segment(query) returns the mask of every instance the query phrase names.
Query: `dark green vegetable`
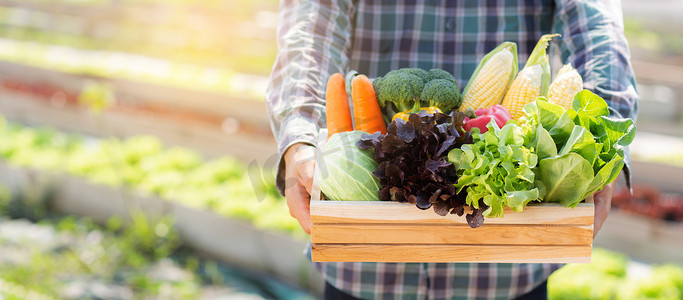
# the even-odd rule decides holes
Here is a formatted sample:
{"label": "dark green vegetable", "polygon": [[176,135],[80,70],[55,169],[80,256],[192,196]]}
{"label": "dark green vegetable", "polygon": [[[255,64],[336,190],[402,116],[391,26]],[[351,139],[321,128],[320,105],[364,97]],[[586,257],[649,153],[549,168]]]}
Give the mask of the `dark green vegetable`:
{"label": "dark green vegetable", "polygon": [[428,72],[428,71],[418,68],[403,68],[392,72],[400,71],[401,72],[406,73],[417,76],[418,77],[422,79],[424,83],[426,83],[430,80],[430,76]]}
{"label": "dark green vegetable", "polygon": [[426,82],[427,82],[438,79],[443,79],[448,80],[455,83],[455,78],[453,75],[446,71],[442,69],[432,69],[427,72],[427,78]]}
{"label": "dark green vegetable", "polygon": [[429,106],[435,106],[441,109],[446,114],[459,107],[462,101],[462,99],[457,84],[453,81],[446,79],[436,79],[427,83],[422,91],[420,98],[423,102],[427,102]]}
{"label": "dark green vegetable", "polygon": [[373,83],[378,99],[380,106],[385,107],[392,104],[397,111],[403,111],[410,110],[415,107],[420,107],[419,98],[424,86],[423,79],[404,69],[389,72],[383,77],[376,79]]}
{"label": "dark green vegetable", "polygon": [[456,186],[458,193],[465,190],[467,194],[466,203],[476,209],[482,208],[480,201],[485,204],[483,217],[503,217],[503,209],[508,206],[519,213],[530,201],[539,201],[543,198],[545,191],[542,186],[537,186],[537,178],[533,170],[537,167],[538,158],[531,148],[526,146],[522,127],[514,123],[509,123],[500,129],[495,121],[491,120],[488,125],[488,131],[481,135],[476,129],[472,134],[473,144],[464,145],[449,152],[447,160],[453,164],[459,177]]}
{"label": "dark green vegetable", "polygon": [[373,84],[380,105],[383,111],[384,118],[388,123],[392,116],[399,112],[412,110],[417,112],[420,107],[435,106],[442,110],[445,114],[460,106],[461,100],[460,91],[452,74],[442,69],[432,69],[428,71],[417,68],[403,68],[388,72],[385,76],[374,79]]}
{"label": "dark green vegetable", "polygon": [[603,99],[588,90],[584,90],[576,95],[572,108],[564,110],[561,106],[547,102],[543,96],[523,107],[526,114],[526,139],[537,152],[540,158],[538,176],[547,191],[544,201],[559,202],[564,206],[574,207],[581,201],[615,179],[624,166],[625,149],[632,141],[635,134],[635,125],[632,119],[621,119],[608,116],[609,112],[607,104]]}

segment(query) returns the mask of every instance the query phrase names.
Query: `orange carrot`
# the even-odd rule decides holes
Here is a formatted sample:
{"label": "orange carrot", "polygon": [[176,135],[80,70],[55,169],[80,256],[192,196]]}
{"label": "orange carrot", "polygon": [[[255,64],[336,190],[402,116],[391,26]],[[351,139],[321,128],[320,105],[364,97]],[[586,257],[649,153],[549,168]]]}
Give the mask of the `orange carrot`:
{"label": "orange carrot", "polygon": [[340,132],[352,131],[353,127],[348,100],[348,95],[345,88],[345,83],[344,76],[339,73],[335,73],[328,79],[325,96],[326,100],[326,119],[328,131],[328,139],[333,135]]}
{"label": "orange carrot", "polygon": [[372,134],[377,131],[379,131],[383,134],[386,134],[386,126],[384,122],[372,83],[365,75],[358,75],[352,79],[352,95],[355,129],[364,131]]}

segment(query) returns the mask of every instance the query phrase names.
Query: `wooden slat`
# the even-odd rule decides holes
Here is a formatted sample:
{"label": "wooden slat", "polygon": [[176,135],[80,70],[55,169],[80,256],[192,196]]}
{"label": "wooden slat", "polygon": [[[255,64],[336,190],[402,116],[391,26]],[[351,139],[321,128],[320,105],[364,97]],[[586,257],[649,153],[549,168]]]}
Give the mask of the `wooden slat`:
{"label": "wooden slat", "polygon": [[[311,201],[311,220],[313,224],[368,223],[379,223],[386,224],[395,223],[418,222],[422,224],[466,224],[466,218],[455,215],[439,216],[432,210],[419,210],[413,204],[381,201],[374,202],[352,201],[326,201]],[[579,225],[593,225],[594,206],[590,203],[582,203],[573,209],[565,208],[558,204],[552,203],[544,203],[525,207],[523,212],[517,213],[509,209],[505,209],[504,218],[486,218],[485,224],[556,224]]]}
{"label": "wooden slat", "polygon": [[321,244],[332,243],[343,244],[452,244],[483,245],[487,244],[510,245],[591,245],[593,237],[593,225],[575,226],[561,226],[505,225],[485,224],[478,228],[471,228],[466,225],[448,225],[436,224],[432,225],[360,224],[313,224],[311,239],[312,243]]}
{"label": "wooden slat", "polygon": [[326,262],[342,261],[349,262],[370,261],[375,262],[480,262],[503,263],[589,263],[592,249],[590,245],[584,246],[520,246],[498,245],[480,245],[476,246],[460,245],[396,245],[368,244],[364,245],[352,244],[312,244],[312,255],[313,261]]}

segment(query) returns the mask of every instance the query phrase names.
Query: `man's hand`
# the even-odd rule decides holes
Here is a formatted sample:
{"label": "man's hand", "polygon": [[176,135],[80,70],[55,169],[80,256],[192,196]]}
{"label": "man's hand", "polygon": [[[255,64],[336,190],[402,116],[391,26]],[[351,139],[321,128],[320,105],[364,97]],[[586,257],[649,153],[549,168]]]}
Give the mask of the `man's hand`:
{"label": "man's hand", "polygon": [[593,194],[595,210],[594,215],[594,237],[598,232],[601,228],[607,217],[611,208],[611,203],[612,197],[616,184],[616,179],[614,181],[604,186],[602,190],[597,192]]}
{"label": "man's hand", "polygon": [[297,219],[305,232],[310,234],[310,195],[312,186],[315,161],[316,149],[310,145],[301,143],[297,143],[288,148],[284,155],[285,167],[285,195],[291,216]]}

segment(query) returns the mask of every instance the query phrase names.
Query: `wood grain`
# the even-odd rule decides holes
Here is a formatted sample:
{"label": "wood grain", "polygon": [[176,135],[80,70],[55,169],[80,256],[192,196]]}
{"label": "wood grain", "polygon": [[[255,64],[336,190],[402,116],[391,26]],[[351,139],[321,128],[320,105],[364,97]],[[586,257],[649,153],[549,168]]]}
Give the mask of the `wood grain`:
{"label": "wood grain", "polygon": [[368,244],[364,245],[356,244],[312,244],[312,255],[313,261],[322,262],[333,262],[337,261],[352,262],[478,262],[505,263],[590,263],[592,246],[519,246],[497,245],[479,245],[475,246],[461,245],[396,245]]}
{"label": "wood grain", "polygon": [[481,245],[489,244],[510,245],[591,245],[593,237],[593,225],[564,226],[524,225],[507,225],[485,224],[478,228],[471,228],[467,225],[419,224],[398,225],[394,224],[313,224],[311,236],[312,243],[321,244],[454,244]]}
{"label": "wood grain", "polygon": [[[311,220],[313,224],[364,223],[362,224],[379,223],[385,224],[396,223],[403,224],[407,223],[434,224],[466,224],[465,216],[461,217],[456,215],[438,216],[432,209],[424,210],[417,209],[414,204],[379,201],[322,201],[311,201]],[[484,224],[528,224],[533,225],[546,224],[589,225],[593,224],[594,207],[592,203],[582,203],[572,209],[563,207],[555,203],[531,204],[525,207],[523,212],[515,212],[510,209],[506,208],[503,218],[487,218]]]}

